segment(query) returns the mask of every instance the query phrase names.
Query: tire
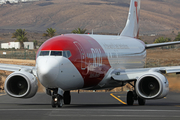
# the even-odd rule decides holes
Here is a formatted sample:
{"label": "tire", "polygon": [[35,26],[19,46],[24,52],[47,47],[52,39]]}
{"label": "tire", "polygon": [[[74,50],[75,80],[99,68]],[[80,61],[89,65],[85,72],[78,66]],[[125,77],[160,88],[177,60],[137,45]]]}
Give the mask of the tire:
{"label": "tire", "polygon": [[63,105],[63,100],[62,96],[58,95],[58,99],[57,104],[60,109]]}
{"label": "tire", "polygon": [[146,100],[139,97],[138,96],[138,101],[139,105],[143,106],[144,104],[145,106]]}
{"label": "tire", "polygon": [[54,99],[52,97],[52,101],[51,104],[54,109],[56,106]]}
{"label": "tire", "polygon": [[69,105],[71,102],[71,98],[70,91],[65,91],[63,96],[64,102],[65,105]]}
{"label": "tire", "polygon": [[134,103],[134,95],[132,91],[129,91],[127,94],[127,105],[133,105]]}

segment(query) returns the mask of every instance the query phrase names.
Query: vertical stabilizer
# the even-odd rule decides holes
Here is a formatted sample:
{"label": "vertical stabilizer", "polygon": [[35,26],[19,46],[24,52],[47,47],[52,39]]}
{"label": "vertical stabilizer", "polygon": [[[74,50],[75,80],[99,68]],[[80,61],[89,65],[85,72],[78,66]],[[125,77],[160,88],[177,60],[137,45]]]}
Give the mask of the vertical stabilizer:
{"label": "vertical stabilizer", "polygon": [[139,36],[139,23],[140,7],[140,0],[131,0],[129,12],[129,14],[126,25],[124,29],[121,34],[121,36],[125,36],[129,37],[138,38]]}

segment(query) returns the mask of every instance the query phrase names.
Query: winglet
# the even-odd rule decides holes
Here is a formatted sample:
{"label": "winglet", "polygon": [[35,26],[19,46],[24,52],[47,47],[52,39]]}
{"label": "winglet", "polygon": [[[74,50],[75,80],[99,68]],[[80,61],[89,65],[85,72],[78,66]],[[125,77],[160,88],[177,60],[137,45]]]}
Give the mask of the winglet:
{"label": "winglet", "polygon": [[131,0],[129,12],[129,14],[126,25],[120,36],[125,36],[134,38],[138,38],[139,36],[139,23],[140,7],[140,0]]}

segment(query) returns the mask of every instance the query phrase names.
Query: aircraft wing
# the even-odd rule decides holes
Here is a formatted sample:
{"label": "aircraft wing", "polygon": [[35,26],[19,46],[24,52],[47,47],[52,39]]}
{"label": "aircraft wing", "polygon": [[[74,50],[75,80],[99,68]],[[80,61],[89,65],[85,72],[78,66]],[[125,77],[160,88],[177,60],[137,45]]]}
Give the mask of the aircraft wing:
{"label": "aircraft wing", "polygon": [[26,66],[20,65],[6,64],[1,64],[0,62],[0,70],[11,71],[12,72],[19,71],[23,71],[27,72],[32,73],[35,75],[36,75],[35,72],[36,74],[35,70],[36,70],[34,66]]}
{"label": "aircraft wing", "polygon": [[164,46],[173,45],[180,44],[180,41],[176,41],[178,42],[169,42],[163,43],[151,44],[147,44],[145,45],[146,49],[160,47]]}
{"label": "aircraft wing", "polygon": [[134,69],[118,70],[118,69],[113,71],[111,75],[113,80],[127,82],[135,81],[139,79],[138,78],[145,74],[152,72],[156,72],[164,74],[173,73],[180,74],[180,66],[176,66],[172,67],[165,67],[149,68]]}

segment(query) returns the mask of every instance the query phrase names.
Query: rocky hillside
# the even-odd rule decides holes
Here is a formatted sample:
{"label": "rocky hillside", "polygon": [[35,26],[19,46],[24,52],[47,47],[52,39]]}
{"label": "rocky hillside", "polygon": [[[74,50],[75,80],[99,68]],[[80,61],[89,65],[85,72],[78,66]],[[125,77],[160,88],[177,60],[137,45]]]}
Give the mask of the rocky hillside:
{"label": "rocky hillside", "polygon": [[[39,0],[41,1],[34,2],[0,5],[0,28],[2,33],[5,30],[21,28],[32,31],[44,31],[50,27],[54,28],[60,33],[66,33],[71,31],[75,28],[81,27],[82,28],[86,28],[90,33],[92,29],[97,33],[117,33],[121,32],[125,25],[128,13],[129,5],[130,0]],[[141,7],[140,28],[141,26],[140,32],[141,34],[154,33],[169,33],[173,31],[176,32],[180,31],[180,0],[141,0]]]}

